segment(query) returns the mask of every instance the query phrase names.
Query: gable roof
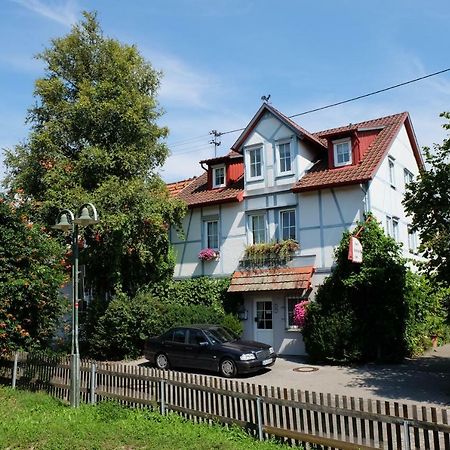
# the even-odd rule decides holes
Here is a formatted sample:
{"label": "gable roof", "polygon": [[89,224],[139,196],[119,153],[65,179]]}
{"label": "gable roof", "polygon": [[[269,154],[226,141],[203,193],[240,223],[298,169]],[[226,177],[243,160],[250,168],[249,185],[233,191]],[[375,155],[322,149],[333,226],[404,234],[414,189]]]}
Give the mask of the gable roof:
{"label": "gable roof", "polygon": [[309,141],[314,145],[324,149],[328,148],[323,140],[301,127],[293,121],[269,104],[267,103],[263,103],[257,112],[235,142],[231,147],[233,151],[237,152],[254,129],[265,112],[268,111],[276,117],[296,134],[301,139],[305,139]]}
{"label": "gable roof", "polygon": [[322,131],[314,134],[318,139],[322,139],[347,132],[361,131],[365,129],[380,129],[380,131],[375,139],[368,148],[359,164],[335,168],[329,168],[328,163],[328,158],[325,157],[317,162],[293,187],[294,192],[306,191],[367,182],[373,178],[401,128],[404,124],[411,143],[416,160],[419,167],[423,168],[423,161],[408,112],[404,112],[399,114],[393,115],[333,129]]}
{"label": "gable roof", "polygon": [[222,188],[208,189],[208,180],[207,173],[203,173],[203,174],[188,184],[176,194],[178,198],[183,199],[189,207],[210,205],[230,202],[239,202],[243,200],[244,184],[243,175],[236,181]]}

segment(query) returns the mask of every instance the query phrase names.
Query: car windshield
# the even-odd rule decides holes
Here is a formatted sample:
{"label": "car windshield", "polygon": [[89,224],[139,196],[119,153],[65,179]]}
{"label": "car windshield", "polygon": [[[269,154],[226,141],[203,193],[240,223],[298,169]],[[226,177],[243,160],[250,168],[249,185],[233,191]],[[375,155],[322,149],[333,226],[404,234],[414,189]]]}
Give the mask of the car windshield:
{"label": "car windshield", "polygon": [[217,328],[205,329],[204,331],[205,333],[212,342],[213,343],[223,343],[233,341],[235,340],[239,337],[232,332],[221,327]]}

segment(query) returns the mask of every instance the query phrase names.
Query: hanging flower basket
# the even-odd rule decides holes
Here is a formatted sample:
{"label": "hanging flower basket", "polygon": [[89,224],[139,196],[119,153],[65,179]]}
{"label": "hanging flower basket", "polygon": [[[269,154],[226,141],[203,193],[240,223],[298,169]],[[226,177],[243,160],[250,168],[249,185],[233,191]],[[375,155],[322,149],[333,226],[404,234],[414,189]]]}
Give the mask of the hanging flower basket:
{"label": "hanging flower basket", "polygon": [[198,255],[198,258],[203,261],[207,261],[218,260],[220,255],[219,251],[209,248],[205,248],[200,251]]}
{"label": "hanging flower basket", "polygon": [[306,323],[307,318],[308,306],[310,302],[307,299],[296,304],[294,308],[294,312],[293,319],[294,325],[295,325],[301,329],[302,328],[303,328]]}

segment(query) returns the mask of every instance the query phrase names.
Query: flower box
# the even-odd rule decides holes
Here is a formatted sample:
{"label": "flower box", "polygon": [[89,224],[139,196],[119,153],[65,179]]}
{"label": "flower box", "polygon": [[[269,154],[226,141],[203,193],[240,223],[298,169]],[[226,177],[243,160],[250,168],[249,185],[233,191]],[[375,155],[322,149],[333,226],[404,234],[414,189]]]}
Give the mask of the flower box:
{"label": "flower box", "polygon": [[200,251],[198,255],[198,258],[203,261],[209,261],[218,260],[220,256],[220,251],[209,248],[205,248]]}

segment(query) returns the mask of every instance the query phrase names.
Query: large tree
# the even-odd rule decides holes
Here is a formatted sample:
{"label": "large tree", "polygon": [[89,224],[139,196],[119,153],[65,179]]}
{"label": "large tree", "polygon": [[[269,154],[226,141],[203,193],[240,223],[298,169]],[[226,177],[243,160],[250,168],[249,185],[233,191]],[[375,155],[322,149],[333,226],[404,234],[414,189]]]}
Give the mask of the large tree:
{"label": "large tree", "polygon": [[51,226],[60,208],[72,208],[89,201],[97,206],[101,221],[99,225],[84,231],[85,249],[81,255],[87,265],[88,281],[102,299],[120,289],[133,294],[142,284],[172,275],[173,265],[167,229],[170,224],[179,225],[185,206],[179,201],[169,197],[166,187],[156,172],[168,156],[168,149],[162,141],[169,131],[156,123],[162,114],[156,98],[161,76],[141,55],[135,46],[125,45],[104,35],[94,14],[84,12],[84,18],[66,36],[52,40],[50,46],[36,57],[45,62],[45,75],[37,80],[35,86],[36,103],[29,111],[28,120],[31,125],[30,135],[26,141],[7,152],[6,161],[8,172],[5,182],[11,193],[19,191],[34,200],[36,207],[32,212],[34,219]]}
{"label": "large tree", "polygon": [[[422,170],[417,180],[409,185],[405,197],[404,205],[407,211],[413,218],[413,226],[419,231],[422,249],[427,260],[428,272],[447,284],[450,285],[450,139],[445,139],[441,145],[435,144],[433,150],[424,147],[426,164],[426,169]],[[450,113],[443,113],[440,116],[450,120]],[[449,131],[450,124],[446,123],[442,126]]]}

